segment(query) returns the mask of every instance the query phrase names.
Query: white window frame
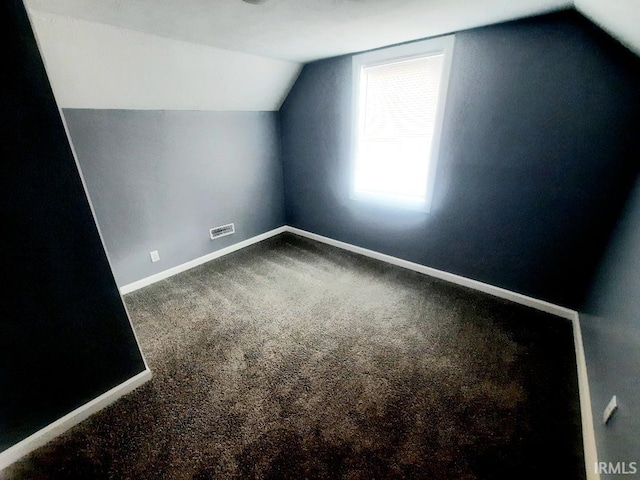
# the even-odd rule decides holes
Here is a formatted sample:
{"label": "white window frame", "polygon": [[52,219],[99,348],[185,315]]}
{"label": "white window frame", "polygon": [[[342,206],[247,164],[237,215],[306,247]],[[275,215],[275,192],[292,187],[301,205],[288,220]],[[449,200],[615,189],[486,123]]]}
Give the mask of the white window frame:
{"label": "white window frame", "polygon": [[[428,213],[431,209],[435,178],[440,148],[440,143],[450,75],[455,38],[453,34],[441,37],[385,48],[352,56],[352,118],[351,122],[352,134],[350,180],[350,199],[357,201],[363,201],[383,205]],[[363,68],[393,63],[404,60],[440,54],[444,55],[433,136],[430,157],[425,159],[429,164],[425,199],[424,203],[408,202],[391,199],[382,195],[367,194],[355,191],[355,173],[359,139],[360,123],[361,97],[360,93]]]}

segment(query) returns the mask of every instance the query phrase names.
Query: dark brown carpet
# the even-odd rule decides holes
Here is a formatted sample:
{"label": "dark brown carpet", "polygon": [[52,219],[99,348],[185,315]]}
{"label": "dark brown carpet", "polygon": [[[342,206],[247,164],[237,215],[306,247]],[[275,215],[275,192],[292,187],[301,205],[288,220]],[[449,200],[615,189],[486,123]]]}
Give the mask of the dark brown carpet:
{"label": "dark brown carpet", "polygon": [[126,301],[154,376],[152,381],[4,472],[7,478],[170,479],[258,478],[263,479],[465,479],[584,478],[577,382],[571,324],[565,320],[286,233],[126,296]]}

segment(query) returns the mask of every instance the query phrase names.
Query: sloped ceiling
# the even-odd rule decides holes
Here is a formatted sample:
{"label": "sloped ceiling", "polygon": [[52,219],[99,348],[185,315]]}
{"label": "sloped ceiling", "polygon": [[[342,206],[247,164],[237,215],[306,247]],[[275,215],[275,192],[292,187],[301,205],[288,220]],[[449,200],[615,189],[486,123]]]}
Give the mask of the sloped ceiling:
{"label": "sloped ceiling", "polygon": [[575,0],[575,8],[585,16],[589,18],[638,55],[640,55],[640,0]]}
{"label": "sloped ceiling", "polygon": [[[572,7],[573,0],[338,0],[266,0],[256,5],[237,0],[54,0],[26,0],[61,105],[89,108],[189,108],[219,110],[277,110],[291,87],[303,63],[316,60]],[[640,51],[640,0],[576,0],[576,7],[631,48]]]}
{"label": "sloped ceiling", "polygon": [[150,34],[242,52],[298,62],[305,62],[412,40],[573,6],[572,0],[303,0],[264,0],[259,6],[237,0],[28,0],[30,7],[47,12],[125,28]]}
{"label": "sloped ceiling", "polygon": [[35,11],[30,15],[58,104],[64,108],[190,110],[241,111],[274,111],[278,109],[298,76],[301,64],[165,38],[111,26]]}

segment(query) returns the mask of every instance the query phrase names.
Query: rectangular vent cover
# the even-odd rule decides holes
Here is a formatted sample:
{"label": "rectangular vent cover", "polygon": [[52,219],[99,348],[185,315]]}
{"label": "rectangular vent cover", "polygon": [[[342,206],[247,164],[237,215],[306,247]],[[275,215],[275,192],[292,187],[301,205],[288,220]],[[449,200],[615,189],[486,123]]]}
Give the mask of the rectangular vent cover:
{"label": "rectangular vent cover", "polygon": [[229,224],[209,229],[211,240],[235,233],[234,223]]}

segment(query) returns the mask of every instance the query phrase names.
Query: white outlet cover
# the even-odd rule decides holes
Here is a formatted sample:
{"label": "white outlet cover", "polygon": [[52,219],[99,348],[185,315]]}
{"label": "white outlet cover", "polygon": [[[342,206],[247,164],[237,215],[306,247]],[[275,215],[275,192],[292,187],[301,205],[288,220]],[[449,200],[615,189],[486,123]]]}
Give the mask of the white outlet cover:
{"label": "white outlet cover", "polygon": [[603,414],[603,422],[606,424],[610,419],[613,414],[617,408],[618,407],[617,403],[617,399],[616,395],[614,395],[606,407]]}
{"label": "white outlet cover", "polygon": [[154,262],[154,263],[159,261],[160,259],[159,252],[156,250],[150,252],[151,261]]}

